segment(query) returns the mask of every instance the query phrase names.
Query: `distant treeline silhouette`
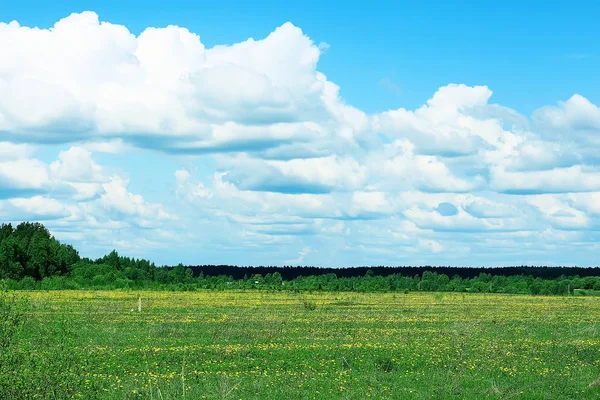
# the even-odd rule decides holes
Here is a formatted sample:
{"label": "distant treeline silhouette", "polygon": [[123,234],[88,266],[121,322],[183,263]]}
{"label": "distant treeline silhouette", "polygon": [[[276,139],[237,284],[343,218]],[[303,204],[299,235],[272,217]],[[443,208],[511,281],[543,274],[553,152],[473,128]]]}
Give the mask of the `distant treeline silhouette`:
{"label": "distant treeline silhouette", "polygon": [[223,265],[198,265],[185,267],[191,269],[195,278],[201,275],[208,276],[216,276],[223,275],[230,276],[234,279],[242,279],[246,276],[251,276],[257,274],[264,276],[278,272],[284,280],[292,280],[301,276],[305,277],[332,274],[339,278],[362,277],[370,270],[376,276],[386,276],[398,274],[405,276],[422,276],[423,272],[428,271],[446,275],[451,278],[457,276],[466,279],[474,278],[483,273],[490,274],[494,276],[515,276],[522,275],[545,279],[554,279],[564,276],[578,276],[582,277],[595,276],[600,276],[600,267],[513,266],[505,267],[463,267],[441,266],[370,266],[337,268],[306,266],[245,266]]}

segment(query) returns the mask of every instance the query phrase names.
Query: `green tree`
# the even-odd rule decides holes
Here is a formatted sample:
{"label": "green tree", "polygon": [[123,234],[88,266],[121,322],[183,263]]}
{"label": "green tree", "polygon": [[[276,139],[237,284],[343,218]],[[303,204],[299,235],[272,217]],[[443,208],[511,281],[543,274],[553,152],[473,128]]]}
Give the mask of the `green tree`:
{"label": "green tree", "polygon": [[27,260],[26,271],[29,276],[32,276],[37,279],[52,275],[55,271],[55,266],[52,259],[50,251],[50,243],[49,238],[45,236],[43,232],[36,231],[31,237],[27,251]]}
{"label": "green tree", "polygon": [[114,267],[118,269],[120,269],[121,265],[121,260],[116,250],[112,250],[109,254],[104,257],[103,262]]}
{"label": "green tree", "polygon": [[9,236],[0,242],[0,279],[13,279],[18,280],[22,278],[25,272],[23,267],[17,260],[17,255],[19,248],[17,241],[13,236]]}
{"label": "green tree", "polygon": [[14,231],[12,226],[10,223],[6,224],[5,225],[4,223],[0,225],[0,243],[7,238],[12,235]]}

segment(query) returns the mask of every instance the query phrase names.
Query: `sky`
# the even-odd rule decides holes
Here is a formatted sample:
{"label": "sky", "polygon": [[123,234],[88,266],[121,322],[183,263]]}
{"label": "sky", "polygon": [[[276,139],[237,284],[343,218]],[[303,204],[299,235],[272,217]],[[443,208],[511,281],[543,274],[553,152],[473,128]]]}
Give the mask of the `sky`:
{"label": "sky", "polygon": [[83,256],[98,257],[114,249],[124,255],[153,259],[157,264],[315,265],[319,266],[398,265],[504,266],[509,265],[598,265],[600,230],[600,105],[600,27],[598,2],[565,3],[548,1],[461,2],[460,7],[446,2],[369,2],[368,6],[350,2],[280,1],[245,2],[73,1],[48,2],[24,0],[0,3],[0,222],[41,221],[59,240],[75,245]]}

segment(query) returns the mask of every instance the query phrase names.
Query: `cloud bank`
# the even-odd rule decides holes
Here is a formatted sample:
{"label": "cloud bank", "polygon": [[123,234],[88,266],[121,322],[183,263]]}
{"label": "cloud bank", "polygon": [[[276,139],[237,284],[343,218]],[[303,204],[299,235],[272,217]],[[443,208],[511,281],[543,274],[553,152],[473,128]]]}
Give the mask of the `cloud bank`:
{"label": "cloud bank", "polygon": [[[595,149],[600,143],[600,108],[579,94],[537,109],[530,117],[494,102],[492,88],[451,83],[438,89],[423,105],[413,110],[399,108],[369,115],[340,98],[339,87],[318,70],[318,62],[327,46],[316,44],[298,27],[286,22],[264,38],[207,48],[198,35],[181,26],[149,27],[136,37],[124,26],[101,21],[92,11],[66,17],[47,30],[24,26],[15,21],[0,24],[0,221],[44,220],[59,239],[71,241],[93,256],[113,248],[137,256],[156,257],[164,263],[308,264],[321,265],[410,264],[495,265],[518,264],[594,264],[600,224],[600,159]],[[170,176],[166,186],[152,186],[153,175]],[[139,182],[140,173],[149,179],[150,187]],[[143,172],[134,160],[146,159]]]}

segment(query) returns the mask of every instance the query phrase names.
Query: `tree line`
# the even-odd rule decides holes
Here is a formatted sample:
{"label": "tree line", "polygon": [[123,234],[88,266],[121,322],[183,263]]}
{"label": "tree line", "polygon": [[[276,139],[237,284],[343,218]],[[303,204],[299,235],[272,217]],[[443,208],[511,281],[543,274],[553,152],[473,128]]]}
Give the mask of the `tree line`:
{"label": "tree line", "polygon": [[356,291],[365,292],[388,291],[439,291],[512,293],[542,295],[593,294],[600,293],[600,268],[548,267],[465,268],[451,267],[382,267],[334,268],[261,266],[257,267],[217,266],[208,265],[187,267],[181,264],[174,267],[158,266],[147,260],[121,256],[114,250],[104,256],[94,260],[81,256],[71,245],[59,243],[41,223],[23,222],[14,227],[10,224],[0,224],[0,278],[8,288],[29,290],[84,289],[130,289],[185,290],[210,289],[214,290],[247,289],[308,291]]}

